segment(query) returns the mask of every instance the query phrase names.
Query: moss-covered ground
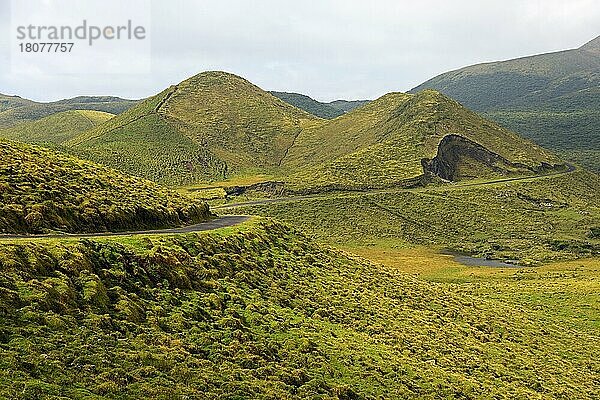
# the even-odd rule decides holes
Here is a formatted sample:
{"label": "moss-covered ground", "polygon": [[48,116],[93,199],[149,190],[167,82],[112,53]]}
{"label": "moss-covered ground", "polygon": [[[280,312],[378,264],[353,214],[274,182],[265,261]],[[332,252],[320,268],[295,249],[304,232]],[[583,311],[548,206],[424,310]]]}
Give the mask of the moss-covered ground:
{"label": "moss-covered ground", "polygon": [[598,262],[591,260],[546,266],[532,271],[470,272],[429,250],[411,249],[407,258],[376,264],[310,241],[287,226],[257,218],[241,226],[206,233],[75,240],[4,241],[0,249],[0,397],[30,399],[65,398],[336,399],[468,398],[597,398],[600,391],[598,353]]}

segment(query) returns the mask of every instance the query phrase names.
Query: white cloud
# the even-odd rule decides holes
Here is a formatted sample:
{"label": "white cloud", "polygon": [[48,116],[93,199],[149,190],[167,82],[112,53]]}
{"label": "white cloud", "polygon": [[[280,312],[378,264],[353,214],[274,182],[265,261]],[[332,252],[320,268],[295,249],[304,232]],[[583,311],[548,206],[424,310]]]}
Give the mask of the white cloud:
{"label": "white cloud", "polygon": [[[33,74],[27,79],[14,77],[1,65],[0,92],[11,92],[37,99],[52,99],[83,94],[112,94],[130,97],[148,96],[203,70],[218,69],[238,73],[266,89],[298,91],[323,100],[339,98],[373,98],[390,91],[407,90],[438,73],[474,63],[576,47],[600,34],[600,2],[587,0],[560,1],[556,0],[480,0],[426,0],[418,2],[391,0],[323,0],[297,1],[283,0],[155,1],[152,8],[152,75],[62,76],[59,83],[51,76]],[[0,37],[0,47],[5,45]]]}

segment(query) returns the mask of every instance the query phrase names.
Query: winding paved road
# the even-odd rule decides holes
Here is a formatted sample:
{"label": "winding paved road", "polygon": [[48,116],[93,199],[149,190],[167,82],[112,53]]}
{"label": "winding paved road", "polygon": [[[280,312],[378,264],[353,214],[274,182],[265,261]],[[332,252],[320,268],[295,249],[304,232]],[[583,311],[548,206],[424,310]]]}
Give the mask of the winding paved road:
{"label": "winding paved road", "polygon": [[229,215],[220,217],[204,222],[183,227],[167,229],[117,232],[107,232],[83,234],[50,234],[28,235],[0,235],[0,240],[5,239],[28,239],[51,238],[83,238],[106,237],[138,235],[171,234],[179,234],[205,231],[234,226],[242,223],[248,220],[251,216],[235,215]]}
{"label": "winding paved road", "polygon": [[436,189],[442,188],[442,189],[467,187],[482,186],[508,182],[532,180],[551,177],[571,173],[577,170],[577,167],[571,164],[566,164],[567,169],[563,171],[553,172],[546,174],[533,176],[517,177],[492,180],[488,181],[472,183],[461,183],[450,186],[445,186],[433,188],[420,187],[411,189],[401,188],[366,190],[344,191],[306,195],[265,199],[236,203],[212,206],[210,210],[224,210],[247,206],[260,205],[275,203],[281,203],[299,201],[324,198],[334,195],[351,195],[370,194],[393,193],[401,191],[417,191]]}
{"label": "winding paved road", "polygon": [[[205,231],[234,226],[242,223],[248,220],[251,216],[241,215],[225,215],[211,220],[193,225],[176,228],[166,229],[134,231],[114,232],[106,232],[83,234],[71,234],[67,233],[57,234],[21,235],[6,235],[0,234],[0,240],[12,239],[65,238],[83,238],[106,237],[140,235],[173,234],[179,234]],[[245,206],[298,201],[323,198],[331,196],[333,194],[346,195],[387,193],[410,190],[422,190],[422,188],[416,189],[411,189],[399,188],[397,189],[385,189],[366,191],[332,192],[334,193],[308,195],[267,199],[215,206],[210,208],[214,210],[235,208]],[[526,177],[510,178],[474,183],[459,184],[451,187],[464,187],[481,186],[499,183],[537,179],[542,178],[570,173],[576,170],[575,166],[567,163],[567,170],[543,175]]]}

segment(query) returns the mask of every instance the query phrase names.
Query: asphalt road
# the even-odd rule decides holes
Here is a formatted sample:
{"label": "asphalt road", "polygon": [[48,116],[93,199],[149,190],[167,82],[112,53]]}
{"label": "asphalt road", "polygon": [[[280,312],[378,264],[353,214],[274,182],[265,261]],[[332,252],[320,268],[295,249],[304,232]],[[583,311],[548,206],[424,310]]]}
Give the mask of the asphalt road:
{"label": "asphalt road", "polygon": [[[323,198],[335,194],[367,194],[390,193],[401,191],[409,191],[414,189],[398,188],[396,189],[379,189],[367,191],[356,191],[334,192],[327,194],[317,194],[264,199],[245,202],[211,206],[211,210],[219,210],[230,209],[247,206],[260,205],[275,203],[281,203],[306,200]],[[498,179],[489,181],[473,183],[456,184],[450,187],[454,188],[467,187],[482,186],[508,182],[531,180],[561,175],[573,172],[578,168],[571,164],[566,164],[567,168],[565,171],[554,172],[541,175],[510,178]],[[416,190],[423,190],[422,187]]]}
{"label": "asphalt road", "polygon": [[[208,221],[193,225],[178,228],[151,230],[115,232],[107,232],[83,234],[50,234],[28,235],[4,235],[0,234],[0,240],[5,239],[26,239],[49,238],[83,238],[106,237],[140,235],[169,234],[177,234],[206,231],[238,225],[248,220],[251,217],[242,215],[227,215],[212,219]],[[297,201],[326,197],[329,195],[317,194],[315,195],[298,196],[267,199],[210,207],[214,210],[223,209],[228,209],[245,206]],[[570,173],[576,170],[575,166],[567,163],[567,170],[548,174],[531,177],[527,177],[509,178],[483,182],[467,184],[460,184],[453,187],[481,186],[505,182],[510,182],[555,176]],[[384,189],[361,192],[345,192],[354,194],[361,193],[370,194],[412,189]],[[341,192],[338,194],[345,194]]]}
{"label": "asphalt road", "polygon": [[22,239],[55,238],[84,238],[107,237],[121,236],[140,235],[167,234],[179,234],[205,231],[237,225],[246,221],[250,218],[249,216],[235,215],[229,215],[216,218],[205,222],[178,228],[152,230],[136,231],[114,232],[107,232],[83,234],[50,234],[28,235],[0,235],[0,240],[5,239]]}

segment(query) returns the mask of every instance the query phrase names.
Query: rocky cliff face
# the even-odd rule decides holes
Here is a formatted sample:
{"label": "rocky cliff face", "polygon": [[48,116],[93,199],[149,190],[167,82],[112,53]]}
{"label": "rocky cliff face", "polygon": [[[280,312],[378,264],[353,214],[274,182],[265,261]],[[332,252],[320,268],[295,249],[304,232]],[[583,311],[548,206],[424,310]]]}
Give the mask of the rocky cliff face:
{"label": "rocky cliff face", "polygon": [[439,143],[437,154],[433,159],[423,159],[422,163],[425,175],[434,175],[448,181],[454,181],[459,180],[465,174],[473,173],[474,176],[482,175],[476,169],[484,169],[490,174],[502,176],[511,175],[517,175],[537,173],[559,168],[564,166],[555,166],[543,163],[539,167],[531,168],[521,164],[511,162],[481,145],[471,140],[456,134],[451,134],[444,137]]}

